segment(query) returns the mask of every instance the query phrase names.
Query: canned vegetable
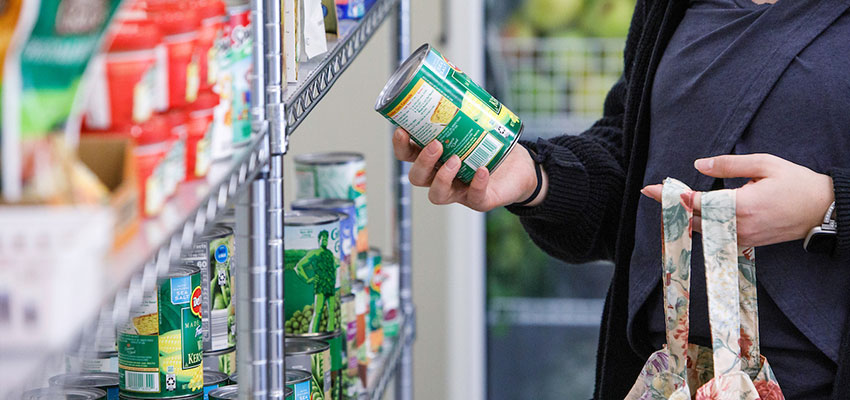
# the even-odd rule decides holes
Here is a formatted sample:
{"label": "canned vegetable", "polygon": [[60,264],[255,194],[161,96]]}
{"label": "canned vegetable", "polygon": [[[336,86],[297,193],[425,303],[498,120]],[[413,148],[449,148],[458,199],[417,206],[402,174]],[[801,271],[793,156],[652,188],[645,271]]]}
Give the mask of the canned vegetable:
{"label": "canned vegetable", "polygon": [[48,388],[35,389],[24,392],[21,398],[23,400],[94,400],[107,399],[105,391],[94,388],[69,388],[52,387]]}
{"label": "canned vegetable", "polygon": [[117,373],[104,373],[72,373],[57,375],[52,377],[48,380],[49,386],[53,387],[72,388],[94,388],[102,390],[107,393],[107,400],[117,400],[119,388],[119,377]]}
{"label": "canned vegetable", "polygon": [[204,352],[204,366],[209,370],[216,370],[225,374],[235,374],[237,365],[236,356],[236,347],[235,347],[217,351]]}
{"label": "canned vegetable", "polygon": [[312,395],[311,388],[312,374],[301,370],[291,369],[286,369],[286,376],[285,387],[293,390],[293,394],[294,400],[315,400],[311,397]]}
{"label": "canned vegetable", "polygon": [[203,371],[204,395],[204,399],[207,400],[210,392],[220,387],[228,385],[229,380],[229,376],[226,374],[217,371],[205,370]]}
{"label": "canned vegetable", "polygon": [[209,392],[208,398],[211,400],[227,400],[238,399],[238,385],[232,385],[220,387]]}
{"label": "canned vegetable", "polygon": [[287,368],[305,371],[311,373],[311,399],[323,399],[327,400],[332,399],[332,364],[329,344],[322,341],[291,337],[287,337],[285,349]]}
{"label": "canned vegetable", "polygon": [[340,257],[341,265],[340,269],[341,287],[341,293],[346,294],[350,293],[351,287],[351,281],[355,279],[355,265],[354,263],[357,258],[356,239],[357,220],[356,219],[356,205],[353,200],[341,199],[310,198],[296,200],[292,203],[291,208],[296,211],[303,210],[310,210],[331,211],[341,213],[340,218]]}

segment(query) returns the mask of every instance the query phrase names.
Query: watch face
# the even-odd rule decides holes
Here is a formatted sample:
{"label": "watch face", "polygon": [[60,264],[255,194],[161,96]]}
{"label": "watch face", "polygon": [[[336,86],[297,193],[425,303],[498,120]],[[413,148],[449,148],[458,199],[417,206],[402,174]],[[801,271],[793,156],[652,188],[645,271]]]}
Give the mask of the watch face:
{"label": "watch face", "polygon": [[805,248],[807,252],[815,253],[828,254],[834,250],[836,242],[836,234],[831,232],[815,231],[810,234],[805,243]]}

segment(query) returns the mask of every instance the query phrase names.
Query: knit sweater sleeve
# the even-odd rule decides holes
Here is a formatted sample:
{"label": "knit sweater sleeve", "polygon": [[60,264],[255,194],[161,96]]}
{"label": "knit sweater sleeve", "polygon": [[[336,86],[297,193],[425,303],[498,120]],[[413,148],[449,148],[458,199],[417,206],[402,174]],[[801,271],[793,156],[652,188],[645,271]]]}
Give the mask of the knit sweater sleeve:
{"label": "knit sweater sleeve", "polygon": [[836,168],[829,173],[833,179],[833,183],[836,206],[835,211],[837,226],[837,238],[835,251],[833,257],[850,258],[850,169]]}
{"label": "knit sweater sleeve", "polygon": [[[624,187],[625,175],[622,147],[622,113],[607,115],[582,135],[563,135],[547,140],[540,139],[535,142],[523,141],[521,144],[536,153],[548,177],[549,182],[546,196],[541,204],[534,207],[508,206],[509,211],[519,216],[522,224],[534,242],[552,256],[570,262],[580,262],[612,258]],[[625,81],[621,80],[614,86],[606,101],[606,110],[622,107],[621,99],[625,97]]]}
{"label": "knit sweater sleeve", "polygon": [[568,262],[581,262],[613,258],[625,182],[627,157],[623,149],[623,127],[629,83],[635,58],[638,41],[641,37],[648,10],[654,6],[654,0],[637,0],[624,52],[624,76],[612,87],[605,100],[603,117],[581,135],[563,135],[547,140],[539,140],[535,142],[523,141],[522,145],[535,152],[549,179],[547,193],[542,203],[534,207],[508,206],[509,211],[519,216],[522,224],[534,242],[550,255]]}

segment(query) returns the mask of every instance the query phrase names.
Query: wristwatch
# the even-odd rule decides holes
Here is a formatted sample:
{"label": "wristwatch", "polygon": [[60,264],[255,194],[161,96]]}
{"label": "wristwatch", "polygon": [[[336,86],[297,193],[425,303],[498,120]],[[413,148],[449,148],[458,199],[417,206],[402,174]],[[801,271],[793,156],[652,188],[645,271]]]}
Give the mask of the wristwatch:
{"label": "wristwatch", "polygon": [[818,253],[829,254],[834,250],[837,238],[837,225],[835,215],[835,202],[833,202],[828,209],[824,217],[823,222],[820,226],[814,228],[810,231],[805,239],[803,246],[806,251],[812,253]]}

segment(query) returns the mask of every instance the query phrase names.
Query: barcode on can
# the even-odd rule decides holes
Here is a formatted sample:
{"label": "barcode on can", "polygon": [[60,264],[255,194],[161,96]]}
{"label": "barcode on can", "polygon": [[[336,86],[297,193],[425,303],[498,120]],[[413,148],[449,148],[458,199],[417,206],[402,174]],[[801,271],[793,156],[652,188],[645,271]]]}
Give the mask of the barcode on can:
{"label": "barcode on can", "polygon": [[144,392],[149,392],[154,393],[159,392],[159,372],[139,372],[125,371],[125,387],[127,391]]}
{"label": "barcode on can", "polygon": [[488,133],[473,152],[464,160],[465,164],[472,169],[475,170],[490,163],[493,158],[503,147],[503,143],[494,136]]}
{"label": "barcode on can", "polygon": [[229,310],[224,309],[222,310],[213,310],[210,314],[210,324],[211,346],[212,350],[221,350],[229,347],[228,338],[228,322]]}

